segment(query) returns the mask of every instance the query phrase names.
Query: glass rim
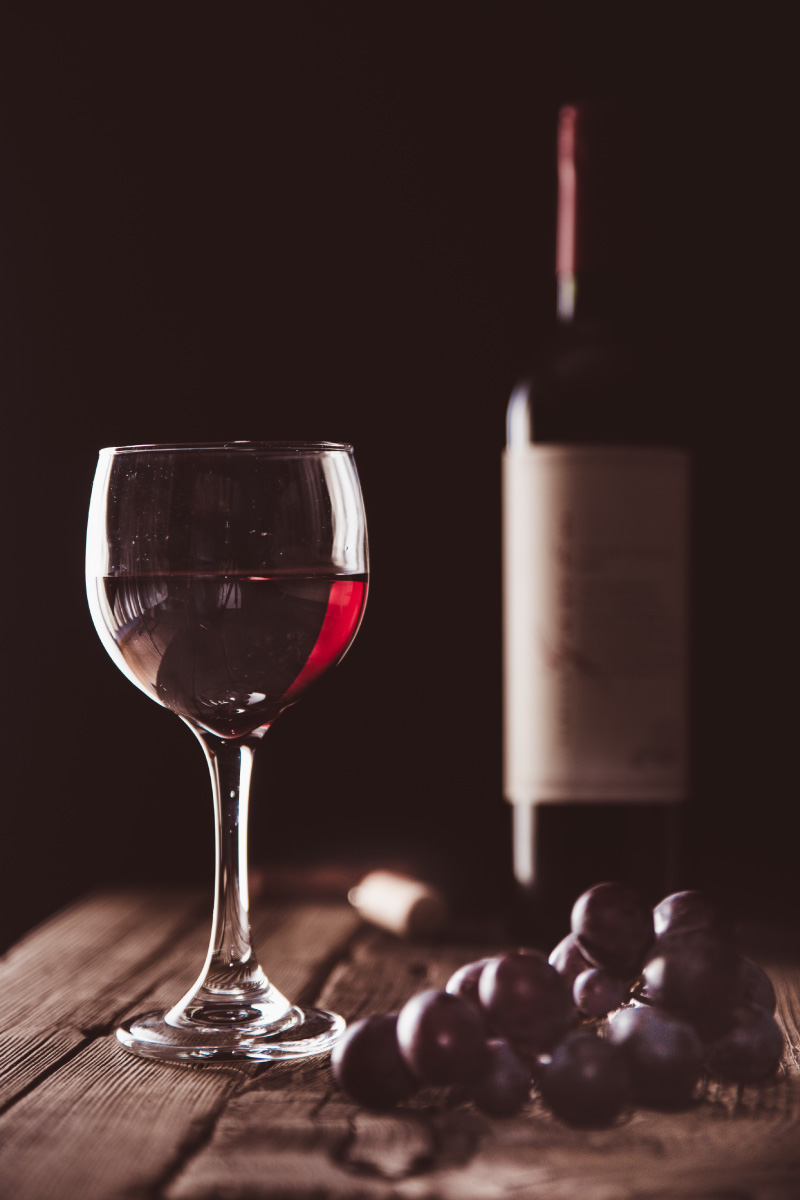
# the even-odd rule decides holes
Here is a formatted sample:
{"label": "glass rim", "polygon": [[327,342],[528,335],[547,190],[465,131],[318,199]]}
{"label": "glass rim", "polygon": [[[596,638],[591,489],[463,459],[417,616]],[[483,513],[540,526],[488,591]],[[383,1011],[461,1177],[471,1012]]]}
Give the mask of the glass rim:
{"label": "glass rim", "polygon": [[352,453],[353,447],[350,443],[323,441],[295,441],[283,440],[261,441],[235,440],[226,442],[166,443],[140,444],[104,447],[99,452],[100,456],[123,454],[196,451],[223,452],[238,452],[255,451],[276,456],[292,457],[304,454],[319,454],[339,452]]}

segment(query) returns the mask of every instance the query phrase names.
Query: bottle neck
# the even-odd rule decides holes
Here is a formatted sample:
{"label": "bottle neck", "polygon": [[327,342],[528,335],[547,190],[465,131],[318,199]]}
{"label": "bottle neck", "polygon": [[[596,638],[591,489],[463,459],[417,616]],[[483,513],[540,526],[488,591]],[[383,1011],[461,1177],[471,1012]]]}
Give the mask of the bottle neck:
{"label": "bottle neck", "polygon": [[558,191],[556,246],[557,315],[560,325],[622,323],[635,311],[638,239],[637,221],[638,205],[635,153],[636,138],[629,109],[613,102],[563,106],[559,114],[557,147]]}

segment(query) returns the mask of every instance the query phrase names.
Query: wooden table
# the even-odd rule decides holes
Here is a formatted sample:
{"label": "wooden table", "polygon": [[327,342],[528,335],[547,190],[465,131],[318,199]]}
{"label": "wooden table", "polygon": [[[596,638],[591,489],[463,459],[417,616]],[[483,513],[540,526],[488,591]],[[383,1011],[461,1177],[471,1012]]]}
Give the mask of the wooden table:
{"label": "wooden table", "polygon": [[[500,1200],[799,1200],[800,1183],[800,961],[760,954],[776,985],[787,1046],[779,1078],[763,1086],[739,1089],[710,1083],[692,1110],[668,1114],[638,1109],[607,1130],[576,1131],[549,1115],[534,1094],[522,1115],[506,1120],[486,1118],[462,1100],[429,1090],[389,1115],[362,1111],[336,1090],[326,1061],[264,1066],[184,1067],[137,1060],[118,1048],[112,1032],[124,1014],[173,1002],[194,977],[205,952],[209,918],[207,897],[116,891],[90,897],[59,914],[12,949],[4,960],[0,993],[0,1195],[6,1200],[241,1200],[256,1197]],[[275,902],[259,905],[252,922],[261,960],[279,987],[298,1002],[319,1003],[350,1016],[393,1009],[424,986],[442,986],[455,967],[498,946],[405,944],[367,927],[347,905]]]}

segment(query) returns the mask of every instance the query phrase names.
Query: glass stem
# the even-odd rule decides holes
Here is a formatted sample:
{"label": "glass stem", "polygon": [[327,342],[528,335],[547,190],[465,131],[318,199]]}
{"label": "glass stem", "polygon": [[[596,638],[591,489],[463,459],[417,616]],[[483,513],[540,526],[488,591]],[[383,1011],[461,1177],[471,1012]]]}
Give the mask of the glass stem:
{"label": "glass stem", "polygon": [[247,826],[249,791],[254,751],[264,730],[259,730],[246,742],[231,742],[191,727],[202,745],[209,765],[212,782],[216,831],[216,870],[214,911],[209,950],[200,978],[174,1011],[194,1020],[208,1021],[216,1011],[222,1020],[243,1020],[252,1015],[251,1005],[267,1006],[271,1016],[292,1007],[269,982],[259,963],[252,945],[249,920],[247,864]]}
{"label": "glass stem", "polygon": [[257,977],[260,983],[266,982],[252,946],[249,919],[247,848],[247,831],[249,796],[254,748],[242,743],[237,744],[206,734],[200,735],[211,773],[216,824],[216,870],[214,912],[206,975],[206,987],[227,992],[248,989]]}

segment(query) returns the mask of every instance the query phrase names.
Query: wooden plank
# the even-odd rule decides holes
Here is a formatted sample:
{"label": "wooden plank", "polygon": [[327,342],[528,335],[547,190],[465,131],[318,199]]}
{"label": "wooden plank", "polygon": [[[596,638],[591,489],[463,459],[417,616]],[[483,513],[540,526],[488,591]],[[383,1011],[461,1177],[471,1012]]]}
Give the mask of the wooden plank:
{"label": "wooden plank", "polygon": [[[282,1064],[279,1069],[270,1068],[262,1080],[280,1073],[282,1083],[275,1089],[257,1087],[237,1095],[227,1104],[216,1125],[213,1138],[176,1175],[164,1194],[166,1200],[189,1196],[218,1197],[276,1196],[359,1195],[352,1176],[331,1168],[350,1133],[347,1118],[337,1117],[331,1120],[314,1114],[320,1098],[312,1084],[311,1092],[292,1088],[290,1077],[296,1069]],[[331,1176],[342,1176],[345,1191],[331,1191]]]}
{"label": "wooden plank", "polygon": [[277,987],[294,1002],[310,1004],[319,1000],[320,990],[333,965],[340,961],[361,925],[361,920],[353,909],[345,904],[334,904],[273,902],[256,908],[252,924],[253,941],[263,968]]}
{"label": "wooden plank", "polygon": [[[197,977],[205,957],[211,925],[211,895],[129,890],[88,897],[33,932],[0,962],[0,1110],[26,1091],[40,1077],[97,1035],[109,1031],[126,1014],[175,1003]],[[303,1002],[305,991],[317,992],[319,978],[327,973],[329,956],[337,957],[360,922],[348,906],[287,905],[276,902],[257,909],[253,921],[256,944],[270,944],[280,978],[274,982],[294,1000]],[[272,961],[265,962],[272,975]]]}
{"label": "wooden plank", "polygon": [[0,961],[0,1110],[26,1091],[36,1080],[112,1024],[167,968],[165,964],[172,947],[190,940],[199,923],[198,898],[184,894],[122,891],[90,897],[77,903],[30,934]]}
{"label": "wooden plank", "polygon": [[[628,1116],[614,1129],[588,1132],[570,1129],[541,1111],[535,1100],[529,1113],[507,1122],[490,1122],[467,1173],[433,1172],[426,1182],[432,1193],[447,1200],[468,1196],[472,1199],[524,1195],[528,1197],[584,1197],[588,1200],[653,1200],[754,1199],[795,1200],[800,1193],[797,1126],[777,1129],[768,1122],[751,1122],[748,1118],[718,1119],[695,1109],[675,1115],[642,1110]],[[398,1197],[413,1197],[420,1194],[413,1180],[397,1188]]]}
{"label": "wooden plank", "polygon": [[343,1104],[317,1109],[308,1096],[283,1097],[259,1091],[233,1097],[219,1121],[213,1137],[167,1190],[166,1200],[222,1200],[226,1197],[309,1197],[484,1200],[523,1196],[532,1200],[634,1200],[797,1200],[800,1190],[797,1126],[777,1132],[739,1120],[703,1121],[696,1111],[679,1114],[640,1112],[608,1131],[579,1131],[559,1124],[533,1101],[525,1114],[507,1121],[490,1121],[467,1107],[454,1110],[406,1107],[393,1114],[356,1113],[346,1120]]}
{"label": "wooden plank", "polygon": [[456,969],[465,963],[498,951],[498,947],[472,943],[456,945],[443,942],[418,943],[404,942],[366,928],[353,946],[350,956],[335,967],[320,996],[322,1006],[332,1006],[350,1020],[375,1012],[394,1011],[412,995],[427,988],[442,988]]}
{"label": "wooden plank", "polygon": [[90,1025],[107,1013],[108,993],[117,998],[119,985],[130,978],[158,948],[176,940],[197,923],[200,910],[198,896],[185,893],[130,890],[101,893],[82,899],[29,934],[0,960],[0,1029],[6,1030],[28,1022],[28,1008],[20,1005],[20,996],[30,996],[40,1022],[71,1021]]}
{"label": "wooden plank", "polygon": [[206,1124],[238,1082],[238,1072],[227,1070],[180,1068],[133,1059],[118,1047],[112,1035],[97,1038],[69,1062],[11,1108],[0,1121],[0,1170],[4,1194],[19,1200],[46,1200],[55,1196],[87,1200],[108,1200],[112,1197],[146,1195],[179,1154],[185,1153],[202,1135]]}
{"label": "wooden plank", "polygon": [[459,1175],[473,1159],[487,1126],[481,1117],[470,1109],[448,1109],[432,1098],[431,1103],[423,1107],[410,1107],[391,1116],[366,1112],[358,1113],[352,1121],[352,1135],[340,1156],[341,1163],[352,1171],[373,1176],[383,1184],[414,1178],[419,1175],[427,1175],[426,1184],[435,1174],[444,1179],[454,1172]]}
{"label": "wooden plank", "polygon": [[[523,1114],[507,1120],[490,1120],[448,1093],[427,1089],[392,1113],[373,1114],[358,1109],[336,1090],[328,1066],[301,1077],[272,1072],[253,1081],[226,1105],[212,1137],[172,1180],[164,1200],[219,1200],[224,1197],[277,1196],[308,1200],[312,1196],[406,1200],[493,1200],[523,1196],[528,1200],[796,1200],[800,1195],[800,1074],[797,1063],[800,969],[775,965],[771,971],[781,1000],[781,1017],[787,1032],[787,1049],[780,1078],[761,1087],[739,1089],[714,1083],[690,1110],[673,1114],[641,1109],[625,1114],[611,1130],[577,1131],[553,1117],[534,1092]],[[456,965],[487,952],[485,947],[415,947],[365,930],[324,986],[319,1000],[351,1016],[396,1008],[422,986],[441,986]]]}
{"label": "wooden plank", "polygon": [[[75,909],[15,950],[5,965],[16,987],[31,988],[41,964],[67,946],[63,979],[41,997],[42,1028],[19,1017],[20,991],[3,991],[3,1012],[20,1039],[13,1047],[32,1082],[0,1119],[0,1193],[24,1200],[83,1197],[107,1200],[243,1200],[247,1197],[327,1197],[411,1200],[498,1200],[517,1196],[540,1200],[798,1200],[800,1192],[800,966],[780,962],[771,969],[788,1043],[781,1078],[762,1087],[738,1089],[713,1083],[691,1111],[667,1114],[639,1110],[625,1115],[612,1130],[575,1131],[552,1117],[534,1093],[523,1114],[509,1120],[488,1120],[455,1095],[427,1088],[393,1113],[375,1114],[360,1110],[336,1090],[329,1067],[318,1060],[265,1067],[187,1068],[139,1061],[123,1054],[99,1023],[118,1019],[121,996],[135,1009],[173,1002],[197,972],[205,950],[209,919],[205,904],[185,909],[187,926],[169,938],[170,911],[146,898],[106,899]],[[497,946],[412,945],[361,927],[348,907],[274,904],[257,911],[253,928],[263,963],[277,985],[294,999],[332,1007],[350,1017],[398,1008],[408,996],[426,986],[441,986],[455,967]],[[114,932],[112,987],[103,953],[104,929]]]}
{"label": "wooden plank", "polygon": [[[213,1137],[176,1175],[166,1193],[166,1200],[193,1200],[231,1196],[340,1197],[344,1200],[391,1195],[398,1181],[422,1165],[445,1160],[440,1114],[426,1111],[425,1093],[414,1099],[415,1108],[379,1116],[362,1112],[336,1090],[328,1063],[301,1066],[281,1064],[251,1082],[228,1102],[217,1123]],[[354,1019],[366,1012],[393,1010],[422,987],[442,985],[459,964],[486,952],[485,946],[418,945],[402,942],[364,927],[345,957],[334,968],[314,1002]],[[461,1123],[471,1124],[474,1116],[466,1112]]]}
{"label": "wooden plank", "polygon": [[[63,1060],[41,1071],[38,1086],[18,1090],[0,1121],[2,1194],[21,1200],[52,1200],[53,1195],[84,1200],[156,1196],[210,1133],[227,1099],[266,1068],[247,1065],[220,1068],[174,1066],[135,1059],[118,1047],[112,1033],[95,1027],[85,1032],[72,1028],[84,1043],[61,1039],[52,1052]],[[119,964],[117,997],[110,986],[103,957],[75,950],[84,967],[107,992],[105,1008],[92,998],[87,978],[80,983],[81,996],[73,1014],[65,997],[45,1003],[47,1023],[87,1011],[118,1020],[121,994],[135,995],[135,1010],[174,1002],[200,969],[211,918],[192,919],[189,931],[174,941],[165,937],[148,903],[137,904],[133,903],[138,955],[131,950]],[[350,908],[273,905],[256,916],[253,926],[264,935],[264,956],[279,986],[294,988],[299,994],[314,992],[332,957],[340,956],[360,922]],[[30,956],[43,949],[53,951],[54,927],[48,927],[27,940],[24,954],[14,954],[14,970],[27,979]],[[72,912],[66,928],[83,912],[93,937],[102,937],[104,897]],[[47,1041],[31,1013],[17,1024],[24,1043],[25,1029],[30,1031],[29,1053]],[[299,1080],[314,1076],[306,1064],[295,1068]],[[111,923],[121,936],[126,924],[114,916]],[[56,921],[54,930],[63,932],[66,924]]]}
{"label": "wooden plank", "polygon": [[271,1091],[263,1087],[267,1076],[258,1085],[231,1098],[221,1115],[212,1138],[167,1189],[164,1200],[222,1200],[226,1197],[291,1197],[304,1200],[323,1196],[343,1200],[397,1196],[399,1186],[418,1175],[426,1175],[434,1165],[462,1168],[470,1159],[475,1140],[473,1112],[460,1113],[454,1122],[450,1114],[422,1109],[406,1109],[390,1114],[361,1113],[343,1104],[320,1108],[318,1093],[279,1089]]}

